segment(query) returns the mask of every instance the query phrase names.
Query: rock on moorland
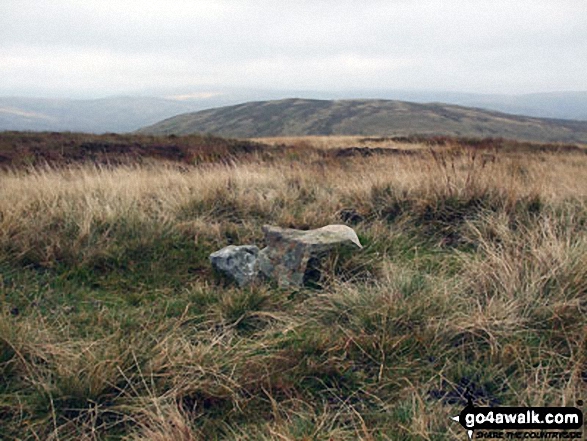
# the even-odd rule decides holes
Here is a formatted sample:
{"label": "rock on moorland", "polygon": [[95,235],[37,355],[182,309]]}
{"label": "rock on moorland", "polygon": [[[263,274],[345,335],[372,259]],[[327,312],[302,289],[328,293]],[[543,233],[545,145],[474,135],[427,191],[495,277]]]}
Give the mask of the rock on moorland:
{"label": "rock on moorland", "polygon": [[259,253],[258,264],[260,272],[267,277],[276,281],[279,286],[301,286],[307,282],[318,277],[316,273],[320,261],[332,252],[346,248],[352,250],[361,249],[362,246],[354,230],[346,225],[330,225],[317,229],[305,231],[282,228],[274,226],[265,225],[263,229],[265,236],[266,247]]}
{"label": "rock on moorland", "polygon": [[321,261],[331,253],[344,250],[357,250],[363,248],[354,230],[346,225],[330,225],[320,228],[306,231],[267,225],[263,227],[266,246],[260,252],[258,247],[251,245],[238,246],[230,245],[210,255],[210,259],[214,268],[236,282],[241,287],[249,284],[260,276],[276,281],[280,287],[295,286],[300,286],[319,279],[319,270]]}
{"label": "rock on moorland", "polygon": [[256,278],[258,274],[257,264],[256,264],[259,252],[259,248],[254,245],[246,245],[240,246],[230,245],[222,249],[213,253],[209,257],[212,265],[215,270],[225,275],[236,282],[241,287],[250,284]]}

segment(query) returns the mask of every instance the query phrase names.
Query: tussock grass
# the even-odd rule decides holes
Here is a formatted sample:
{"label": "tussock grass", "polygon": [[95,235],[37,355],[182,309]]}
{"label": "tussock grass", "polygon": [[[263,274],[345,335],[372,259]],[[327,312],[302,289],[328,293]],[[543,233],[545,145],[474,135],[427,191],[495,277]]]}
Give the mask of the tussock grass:
{"label": "tussock grass", "polygon": [[[208,162],[196,165],[170,163],[50,166],[4,170],[0,177],[0,419],[5,439],[68,439],[183,440],[218,439],[315,440],[453,439],[464,434],[448,417],[458,413],[469,395],[479,404],[522,405],[572,405],[587,392],[587,156],[579,151],[480,148],[457,144],[417,147],[418,155],[325,156],[315,144],[300,147],[308,154],[292,155],[293,148],[275,148],[269,161],[260,154],[230,163]],[[365,248],[359,255],[333,257],[317,287],[284,291],[268,284],[239,289],[217,278],[209,268],[208,254],[230,243],[262,243],[261,225],[267,223],[296,228],[313,228],[344,221],[355,228]]]}

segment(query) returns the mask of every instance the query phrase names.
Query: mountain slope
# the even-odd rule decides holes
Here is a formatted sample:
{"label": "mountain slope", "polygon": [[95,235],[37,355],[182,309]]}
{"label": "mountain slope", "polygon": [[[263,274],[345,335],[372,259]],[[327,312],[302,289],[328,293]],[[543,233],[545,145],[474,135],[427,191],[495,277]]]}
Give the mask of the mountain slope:
{"label": "mountain slope", "polygon": [[195,91],[167,90],[153,91],[151,96],[123,96],[98,99],[54,99],[11,97],[0,97],[0,130],[51,131],[67,131],[96,133],[133,131],[140,128],[183,113],[253,101],[263,101],[279,99],[285,96],[301,96],[308,99],[334,100],[339,99],[360,99],[375,98],[381,100],[397,100],[421,103],[437,102],[542,118],[560,118],[587,121],[587,92],[563,92],[520,95],[485,95],[468,93],[408,91],[397,90],[349,91],[337,93],[310,91],[275,91],[221,88],[217,90],[199,90]]}
{"label": "mountain slope", "polygon": [[180,115],[141,129],[140,133],[155,134],[173,134],[208,133],[233,137],[298,136],[307,135],[377,135],[382,136],[427,135],[446,135],[468,137],[500,137],[525,140],[557,142],[587,142],[587,122],[579,121],[544,119],[512,115],[473,108],[434,103],[424,104],[385,100],[341,100],[335,101],[296,99],[274,101],[253,102]]}
{"label": "mountain slope", "polygon": [[571,119],[587,121],[587,92],[552,92],[550,93],[539,93],[519,95],[480,95],[453,101],[455,104],[467,106],[477,107],[515,114],[545,118]]}
{"label": "mountain slope", "polygon": [[0,130],[53,131],[71,131],[97,133],[114,132],[129,132],[141,127],[181,113],[203,109],[215,105],[217,101],[203,100],[192,100],[182,101],[159,98],[139,97],[117,97],[89,100],[53,99],[8,97],[0,97]]}

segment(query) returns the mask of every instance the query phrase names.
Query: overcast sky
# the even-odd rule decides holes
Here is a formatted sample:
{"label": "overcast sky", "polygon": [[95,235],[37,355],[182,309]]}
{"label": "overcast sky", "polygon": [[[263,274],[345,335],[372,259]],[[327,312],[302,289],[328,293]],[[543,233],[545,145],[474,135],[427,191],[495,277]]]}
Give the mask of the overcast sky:
{"label": "overcast sky", "polygon": [[389,0],[385,1],[321,0],[226,0],[158,1],[134,0],[0,0],[0,94],[98,97],[149,90],[214,91],[225,87],[325,91],[395,89],[458,91],[488,93],[521,93],[578,90],[587,90],[587,0]]}

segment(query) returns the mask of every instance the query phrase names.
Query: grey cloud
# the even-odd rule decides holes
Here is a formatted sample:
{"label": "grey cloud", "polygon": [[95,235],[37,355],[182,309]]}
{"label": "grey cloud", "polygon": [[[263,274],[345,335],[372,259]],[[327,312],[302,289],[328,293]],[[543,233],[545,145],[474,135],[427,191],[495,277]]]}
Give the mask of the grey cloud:
{"label": "grey cloud", "polygon": [[278,2],[265,0],[183,1],[170,2],[135,0],[74,1],[60,0],[42,2],[3,0],[0,7],[0,91],[33,88],[40,79],[49,88],[64,90],[74,87],[105,94],[131,87],[149,87],[162,84],[180,87],[206,83],[221,86],[268,87],[294,89],[337,88],[430,88],[484,92],[522,92],[564,89],[587,89],[583,73],[587,65],[587,27],[584,23],[587,10],[587,3],[580,1],[503,0],[393,1],[312,1]]}

